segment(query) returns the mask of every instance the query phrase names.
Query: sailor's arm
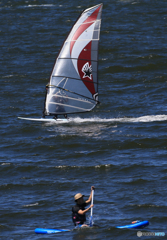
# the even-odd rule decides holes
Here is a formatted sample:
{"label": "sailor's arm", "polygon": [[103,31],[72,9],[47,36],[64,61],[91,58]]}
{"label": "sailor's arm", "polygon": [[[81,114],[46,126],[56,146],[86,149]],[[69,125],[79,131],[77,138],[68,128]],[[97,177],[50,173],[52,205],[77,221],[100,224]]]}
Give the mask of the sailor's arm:
{"label": "sailor's arm", "polygon": [[81,209],[78,211],[78,215],[79,214],[83,215],[84,214],[91,209],[94,205],[93,204],[89,206],[91,207],[86,208],[88,209],[82,210]]}

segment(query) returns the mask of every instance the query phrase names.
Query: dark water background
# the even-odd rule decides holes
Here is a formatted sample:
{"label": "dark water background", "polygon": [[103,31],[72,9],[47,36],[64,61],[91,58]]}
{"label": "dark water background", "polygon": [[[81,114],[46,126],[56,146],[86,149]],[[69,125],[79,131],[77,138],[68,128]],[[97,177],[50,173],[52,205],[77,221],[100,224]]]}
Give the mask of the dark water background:
{"label": "dark water background", "polygon": [[[118,230],[114,226],[127,224],[134,220],[149,220],[150,224],[143,232],[167,232],[167,126],[167,0],[105,0],[103,9],[100,46],[99,53],[99,99],[102,103],[90,113],[71,116],[70,123],[58,124],[45,124],[18,120],[17,116],[36,117],[41,117],[45,93],[45,86],[48,82],[51,71],[57,54],[69,30],[81,11],[101,2],[91,0],[71,1],[35,0],[15,0],[11,1],[0,0],[0,70],[1,89],[0,100],[1,104],[0,125],[1,136],[0,141],[0,192],[1,196],[0,219],[0,239],[67,239],[71,240],[106,239],[138,239],[136,230]],[[71,218],[71,208],[74,203],[72,196],[81,191],[88,198],[92,184],[96,187],[94,203],[94,222],[101,226],[98,228],[77,230],[67,233],[47,235],[36,235],[33,230],[37,227],[73,229]],[[165,239],[165,237],[147,237],[140,239]]]}

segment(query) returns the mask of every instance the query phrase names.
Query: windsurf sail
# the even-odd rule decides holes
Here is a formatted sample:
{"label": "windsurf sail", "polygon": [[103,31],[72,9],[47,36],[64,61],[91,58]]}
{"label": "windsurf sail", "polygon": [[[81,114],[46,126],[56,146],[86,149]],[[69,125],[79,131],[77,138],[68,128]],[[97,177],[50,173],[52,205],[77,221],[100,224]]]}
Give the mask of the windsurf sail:
{"label": "windsurf sail", "polygon": [[98,101],[98,49],[100,34],[101,19],[102,9],[103,4],[100,4],[85,10],[80,16],[72,28],[63,45],[56,60],[53,70],[51,74],[49,83],[46,87],[47,91],[45,101],[44,115],[56,115],[74,113],[85,112],[90,111],[97,105]]}

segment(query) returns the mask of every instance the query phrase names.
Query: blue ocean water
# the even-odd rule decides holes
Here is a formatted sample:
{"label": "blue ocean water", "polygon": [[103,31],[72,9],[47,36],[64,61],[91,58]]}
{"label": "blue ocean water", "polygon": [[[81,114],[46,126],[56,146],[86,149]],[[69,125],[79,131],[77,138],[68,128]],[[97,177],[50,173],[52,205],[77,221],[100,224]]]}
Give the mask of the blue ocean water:
{"label": "blue ocean water", "polygon": [[[167,2],[163,0],[156,1],[142,0],[106,0],[103,7],[101,31],[101,38],[99,48],[99,99],[101,103],[92,112],[83,114],[70,116],[69,123],[50,124],[46,123],[30,122],[17,119],[18,116],[27,117],[42,117],[45,95],[45,86],[48,82],[56,57],[65,38],[80,13],[85,9],[100,3],[96,0],[74,1],[17,0],[11,1],[0,1],[0,18],[1,54],[0,67],[1,89],[0,99],[1,105],[0,125],[1,137],[0,171],[1,207],[0,230],[0,239],[68,239],[78,240],[97,239],[137,239],[137,230],[126,230],[116,229],[115,226],[128,224],[135,220],[148,220],[151,224],[141,231],[149,233],[163,232],[167,235],[166,227],[167,219],[166,187],[167,177],[167,110],[166,105],[167,93],[167,75],[166,71],[167,61],[167,16],[166,12]],[[73,229],[71,217],[71,208],[74,204],[73,196],[79,192],[85,194],[85,198],[89,197],[91,185],[96,186],[94,201],[94,222],[99,228],[74,230],[70,232],[47,235],[36,235],[33,230],[38,227],[49,228],[62,228]],[[142,239],[159,239],[160,237],[142,236]]]}

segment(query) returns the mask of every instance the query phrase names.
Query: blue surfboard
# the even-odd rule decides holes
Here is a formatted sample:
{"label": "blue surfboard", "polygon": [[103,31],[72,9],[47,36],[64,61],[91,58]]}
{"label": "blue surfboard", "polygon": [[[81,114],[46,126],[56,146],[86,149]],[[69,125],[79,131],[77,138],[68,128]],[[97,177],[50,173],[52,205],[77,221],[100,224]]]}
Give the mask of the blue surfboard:
{"label": "blue surfboard", "polygon": [[145,220],[147,221],[137,221],[134,223],[127,225],[122,226],[118,226],[115,228],[126,229],[124,228],[132,229],[136,229],[143,228],[149,225],[149,221]]}
{"label": "blue surfboard", "polygon": [[46,234],[57,233],[71,231],[67,229],[50,229],[40,228],[36,228],[35,231],[35,233],[40,234]]}
{"label": "blue surfboard", "polygon": [[[35,233],[40,234],[47,234],[58,233],[72,231],[68,229],[50,229],[40,228],[36,228],[35,231]],[[78,225],[73,229],[81,228],[84,227],[80,224]],[[91,226],[88,225],[88,226],[85,227],[93,227],[93,225]]]}

